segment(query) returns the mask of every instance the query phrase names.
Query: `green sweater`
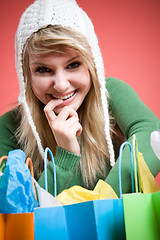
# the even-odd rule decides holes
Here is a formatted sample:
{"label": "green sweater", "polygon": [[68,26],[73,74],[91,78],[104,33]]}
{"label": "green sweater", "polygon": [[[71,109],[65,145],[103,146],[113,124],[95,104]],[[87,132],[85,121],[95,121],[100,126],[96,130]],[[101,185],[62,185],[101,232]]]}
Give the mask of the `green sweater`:
{"label": "green sweater", "polygon": [[[156,176],[160,170],[160,162],[155,155],[150,145],[150,136],[151,132],[160,129],[160,121],[153,113],[140,99],[134,90],[127,84],[115,78],[107,78],[107,89],[109,93],[109,107],[110,111],[127,140],[131,143],[133,135],[136,134],[138,142],[138,150],[143,153],[144,158],[153,175]],[[64,189],[66,189],[74,185],[79,185],[85,187],[83,183],[79,165],[80,157],[61,148],[57,147],[55,159],[57,178],[57,189],[59,194]],[[19,148],[14,132],[20,121],[16,118],[17,114],[16,109],[13,109],[0,117],[0,157],[4,155],[8,155],[8,151]],[[123,193],[131,192],[130,170],[129,149],[127,146],[123,151],[122,170],[122,179]],[[118,159],[115,165],[112,169],[108,164],[107,169],[107,176],[104,180],[111,185],[118,195],[119,194],[118,171]],[[48,166],[48,189],[51,194],[53,194],[54,185],[53,178],[53,167],[51,161]],[[39,180],[39,184],[44,188],[44,174],[43,172]],[[93,189],[99,179],[97,176],[97,179],[92,187],[90,185],[89,189]]]}

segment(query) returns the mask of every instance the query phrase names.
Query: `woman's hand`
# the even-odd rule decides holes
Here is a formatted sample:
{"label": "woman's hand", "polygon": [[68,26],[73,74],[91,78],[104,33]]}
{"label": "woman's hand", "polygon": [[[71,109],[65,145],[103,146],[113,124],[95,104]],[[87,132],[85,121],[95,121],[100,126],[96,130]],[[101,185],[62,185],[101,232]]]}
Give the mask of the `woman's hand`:
{"label": "woman's hand", "polygon": [[72,108],[67,106],[63,107],[61,111],[58,115],[55,114],[54,109],[64,101],[62,100],[52,100],[45,106],[44,111],[46,116],[49,124],[54,135],[57,145],[62,148],[77,155],[80,155],[80,147],[76,137],[80,135],[82,131],[82,127],[79,121],[78,115],[76,111]]}

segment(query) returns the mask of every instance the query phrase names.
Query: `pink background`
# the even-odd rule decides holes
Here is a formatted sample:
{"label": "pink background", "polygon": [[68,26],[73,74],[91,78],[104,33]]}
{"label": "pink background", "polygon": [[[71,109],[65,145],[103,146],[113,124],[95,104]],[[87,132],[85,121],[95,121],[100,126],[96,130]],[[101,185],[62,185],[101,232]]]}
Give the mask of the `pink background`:
{"label": "pink background", "polygon": [[[159,96],[160,76],[160,13],[160,0],[136,0],[132,1],[124,0],[101,0],[97,1],[89,0],[77,0],[80,6],[88,13],[94,24],[99,39],[99,43],[103,54],[106,76],[113,76],[125,81],[131,85],[137,92],[140,97],[149,108],[160,118]],[[13,103],[17,100],[19,89],[14,63],[14,37],[20,17],[23,12],[33,1],[29,0],[15,0],[13,1],[0,1],[0,8],[1,38],[0,50],[1,56],[0,60],[1,78],[0,111],[0,115],[11,108]]]}

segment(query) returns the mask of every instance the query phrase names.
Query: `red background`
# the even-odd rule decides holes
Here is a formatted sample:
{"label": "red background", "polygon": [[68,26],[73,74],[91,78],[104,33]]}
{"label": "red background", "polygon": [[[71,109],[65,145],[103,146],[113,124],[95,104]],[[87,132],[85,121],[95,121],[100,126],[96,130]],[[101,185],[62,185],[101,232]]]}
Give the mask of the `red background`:
{"label": "red background", "polygon": [[[136,0],[132,1],[126,0],[111,0],[113,1],[105,0],[94,1],[92,0],[77,0],[80,6],[87,12],[95,26],[96,33],[97,33],[104,60],[106,76],[113,76],[125,81],[131,85],[137,92],[140,97],[149,108],[160,118],[159,98],[160,74],[160,13],[160,0]],[[33,1],[31,0],[15,0],[13,1],[1,1],[0,4],[1,42],[0,47],[1,84],[0,105],[0,115],[12,107],[11,104],[17,100],[19,90],[14,61],[14,37],[20,17],[23,12]]]}

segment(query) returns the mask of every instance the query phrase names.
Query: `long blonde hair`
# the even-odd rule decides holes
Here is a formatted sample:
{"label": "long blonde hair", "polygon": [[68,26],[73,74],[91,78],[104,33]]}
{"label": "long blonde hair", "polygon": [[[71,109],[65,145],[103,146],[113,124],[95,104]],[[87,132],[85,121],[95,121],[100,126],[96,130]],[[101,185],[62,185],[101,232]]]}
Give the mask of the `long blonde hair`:
{"label": "long blonde hair", "polygon": [[[100,85],[97,76],[96,70],[91,52],[91,50],[87,41],[80,33],[75,32],[69,28],[58,26],[51,26],[41,29],[30,37],[25,45],[23,52],[23,71],[26,87],[26,95],[27,103],[30,109],[31,115],[35,124],[37,132],[38,132],[42,142],[43,147],[49,147],[55,156],[56,150],[56,143],[53,135],[46,118],[43,109],[45,105],[37,99],[32,90],[30,80],[29,57],[29,53],[38,54],[58,53],[62,55],[66,48],[71,48],[76,50],[82,59],[83,62],[88,69],[92,80],[92,85],[89,92],[78,111],[80,122],[82,125],[83,130],[79,139],[81,150],[81,154],[82,156],[80,162],[81,173],[83,178],[84,183],[86,186],[93,185],[96,179],[98,174],[105,176],[106,172],[106,167],[109,156],[108,152],[107,143],[105,138],[104,127],[105,124],[100,95]],[[34,135],[26,117],[23,106],[20,106],[21,123],[17,131],[17,135],[22,148],[27,156],[29,156],[33,159],[34,169],[38,177],[43,170],[43,161],[41,156],[39,153]]]}

